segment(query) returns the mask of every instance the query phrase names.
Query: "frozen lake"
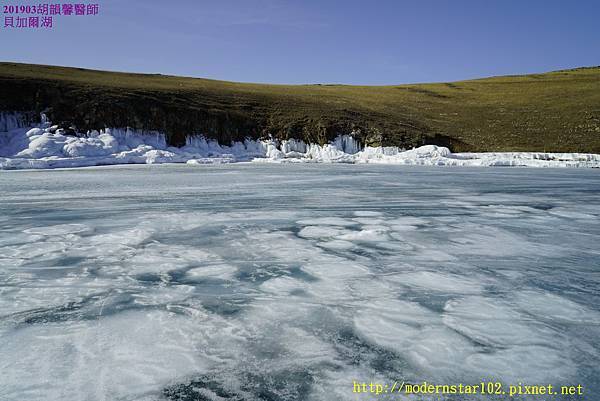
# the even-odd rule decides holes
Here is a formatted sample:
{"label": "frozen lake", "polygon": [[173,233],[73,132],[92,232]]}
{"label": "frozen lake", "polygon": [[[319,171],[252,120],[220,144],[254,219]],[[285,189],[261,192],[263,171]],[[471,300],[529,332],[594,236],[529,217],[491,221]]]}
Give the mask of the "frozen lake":
{"label": "frozen lake", "polygon": [[[149,165],[46,171],[0,172],[0,400],[368,400],[374,396],[353,393],[352,380],[392,385],[393,381],[476,384],[482,380],[499,380],[506,384],[582,385],[587,394],[600,394],[600,179],[599,170],[438,168],[361,165],[282,165],[238,164],[205,166]],[[405,399],[396,394],[376,399]]]}

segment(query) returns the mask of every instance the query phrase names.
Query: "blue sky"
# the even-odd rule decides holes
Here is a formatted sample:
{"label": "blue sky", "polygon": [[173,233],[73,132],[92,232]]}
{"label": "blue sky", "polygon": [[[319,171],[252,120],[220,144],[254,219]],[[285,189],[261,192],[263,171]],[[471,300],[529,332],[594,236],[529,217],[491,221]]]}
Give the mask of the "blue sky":
{"label": "blue sky", "polygon": [[[600,1],[512,0],[497,1],[471,0],[358,1],[302,0],[247,0],[233,1],[67,0],[62,2],[100,3],[99,16],[57,17],[52,30],[4,28],[3,13],[0,28],[0,60],[126,71],[170,74],[249,82],[300,83],[389,84],[456,80],[496,75],[529,73],[600,64]],[[41,2],[5,0],[1,4],[27,5]]]}

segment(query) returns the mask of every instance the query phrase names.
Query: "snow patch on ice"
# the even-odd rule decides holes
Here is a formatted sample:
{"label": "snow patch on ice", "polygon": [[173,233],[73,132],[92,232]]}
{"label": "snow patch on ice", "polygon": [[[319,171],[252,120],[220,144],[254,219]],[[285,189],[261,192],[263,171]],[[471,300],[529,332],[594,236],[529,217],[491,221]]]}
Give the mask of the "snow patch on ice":
{"label": "snow patch on ice", "polygon": [[476,280],[465,277],[450,274],[425,271],[417,271],[391,276],[388,279],[399,284],[411,287],[445,293],[452,293],[475,294],[482,292],[483,288],[480,280]]}

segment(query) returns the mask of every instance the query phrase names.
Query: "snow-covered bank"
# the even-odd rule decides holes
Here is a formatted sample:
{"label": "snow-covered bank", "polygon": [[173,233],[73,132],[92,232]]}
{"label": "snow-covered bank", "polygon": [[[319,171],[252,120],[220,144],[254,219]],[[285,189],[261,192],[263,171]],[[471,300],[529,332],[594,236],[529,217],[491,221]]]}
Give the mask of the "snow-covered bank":
{"label": "snow-covered bank", "polygon": [[45,121],[37,127],[22,127],[14,115],[1,114],[0,119],[0,138],[0,169],[39,169],[124,164],[183,163],[191,164],[226,163],[244,161],[283,163],[292,162],[345,163],[371,163],[442,166],[517,166],[540,167],[600,167],[600,154],[515,152],[507,153],[451,153],[448,148],[428,145],[407,151],[396,147],[367,147],[362,149],[351,135],[338,136],[334,142],[325,145],[307,144],[299,140],[247,140],[226,146],[199,136],[188,137],[186,145],[180,148],[167,146],[165,136],[158,132],[144,132],[127,129],[107,129],[101,132],[95,131],[77,136],[65,135],[65,131]]}

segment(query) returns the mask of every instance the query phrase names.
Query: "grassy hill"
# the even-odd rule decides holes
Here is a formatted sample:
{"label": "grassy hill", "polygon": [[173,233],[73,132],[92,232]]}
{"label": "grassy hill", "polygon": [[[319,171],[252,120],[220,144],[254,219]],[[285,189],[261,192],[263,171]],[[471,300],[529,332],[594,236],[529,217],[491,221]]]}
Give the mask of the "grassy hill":
{"label": "grassy hill", "polygon": [[73,124],[80,130],[113,126],[165,131],[171,144],[180,145],[188,133],[201,133],[224,142],[245,138],[272,135],[279,138],[301,138],[307,141],[323,143],[342,133],[358,130],[361,141],[372,144],[410,146],[432,143],[448,146],[455,151],[580,151],[600,153],[600,67],[576,69],[520,76],[509,76],[445,83],[381,86],[318,85],[278,85],[252,84],[150,74],[119,73],[61,67],[8,63],[0,63],[0,111],[25,111],[38,113],[44,109],[52,120],[67,125]]}

